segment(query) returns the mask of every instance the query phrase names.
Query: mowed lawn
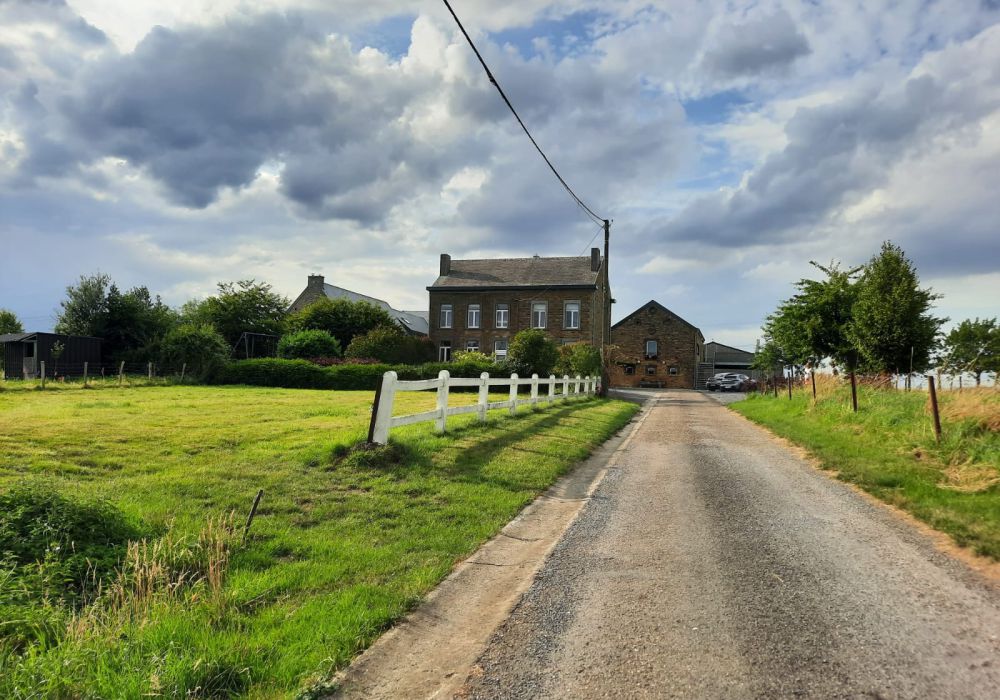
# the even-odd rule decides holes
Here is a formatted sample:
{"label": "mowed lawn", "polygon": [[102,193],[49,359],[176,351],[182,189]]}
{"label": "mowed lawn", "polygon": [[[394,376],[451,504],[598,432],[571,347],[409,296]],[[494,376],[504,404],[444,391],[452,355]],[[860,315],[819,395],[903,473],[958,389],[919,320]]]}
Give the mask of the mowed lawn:
{"label": "mowed lawn", "polygon": [[[0,694],[5,697],[290,696],[330,676],[409,609],[459,562],[495,533],[558,476],[626,424],[637,408],[624,402],[588,400],[520,412],[514,419],[497,410],[483,426],[468,415],[449,420],[449,434],[436,436],[430,423],[394,430],[395,457],[345,450],[365,437],[373,393],[187,386],[0,392],[0,492],[26,480],[44,480],[65,495],[106,498],[156,536],[195,537],[208,520],[235,511],[240,527],[259,488],[265,492],[247,544],[233,550],[220,595],[155,601],[111,637],[97,626],[92,633],[78,631],[54,645],[0,658]],[[396,414],[432,409],[434,394],[400,395]],[[475,394],[452,394],[452,400],[474,402]]]}

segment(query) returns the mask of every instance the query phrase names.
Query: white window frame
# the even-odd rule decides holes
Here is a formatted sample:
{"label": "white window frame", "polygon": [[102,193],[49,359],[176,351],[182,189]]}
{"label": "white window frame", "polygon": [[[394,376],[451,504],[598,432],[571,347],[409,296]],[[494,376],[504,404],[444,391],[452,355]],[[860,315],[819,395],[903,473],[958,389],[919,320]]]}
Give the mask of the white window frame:
{"label": "white window frame", "polygon": [[453,325],[453,308],[452,304],[442,304],[440,308],[439,320],[440,328],[445,329],[450,329]]}
{"label": "white window frame", "polygon": [[[644,354],[646,359],[656,359],[658,356],[658,341],[654,339],[647,339],[644,343]],[[649,350],[650,342],[654,345],[655,352],[650,354]]]}
{"label": "white window frame", "polygon": [[497,303],[495,307],[495,327],[498,329],[505,329],[509,328],[510,312],[510,307],[508,303]]}
{"label": "white window frame", "polygon": [[480,352],[480,343],[478,339],[467,339],[466,344],[465,350],[468,352]]}
{"label": "white window frame", "polygon": [[438,362],[450,362],[452,357],[452,349],[450,341],[441,341],[438,350]]}
{"label": "white window frame", "polygon": [[531,329],[547,329],[547,313],[548,303],[543,301],[539,302],[532,302],[531,309]]}
{"label": "white window frame", "polygon": [[[564,310],[563,317],[564,329],[578,330],[581,326],[581,302],[574,300],[564,302]],[[567,322],[570,312],[570,307],[575,305],[575,311],[576,321],[575,325],[571,325]]]}
{"label": "white window frame", "polygon": [[467,328],[472,329],[479,329],[481,326],[481,304],[469,304],[467,308]]}
{"label": "white window frame", "polygon": [[[497,338],[494,342],[494,355],[497,357],[506,357],[508,352],[509,344],[509,338]],[[501,342],[503,346],[502,349],[498,347]]]}

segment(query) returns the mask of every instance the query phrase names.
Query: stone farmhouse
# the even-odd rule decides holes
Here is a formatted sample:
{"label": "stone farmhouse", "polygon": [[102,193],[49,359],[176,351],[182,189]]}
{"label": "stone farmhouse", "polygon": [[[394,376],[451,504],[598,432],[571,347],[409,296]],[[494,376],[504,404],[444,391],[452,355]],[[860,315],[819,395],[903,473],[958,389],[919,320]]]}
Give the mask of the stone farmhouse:
{"label": "stone farmhouse", "polygon": [[323,297],[334,299],[342,298],[351,301],[363,301],[384,309],[393,317],[403,330],[412,335],[423,336],[428,335],[428,320],[425,312],[419,311],[400,311],[393,308],[385,301],[326,283],[322,275],[315,274],[308,276],[307,286],[289,307],[289,312],[293,313],[301,310]]}
{"label": "stone farmhouse", "polygon": [[633,387],[696,388],[699,364],[704,359],[704,337],[699,329],[653,299],[611,327],[611,342],[614,349],[613,361],[609,381],[611,387]]}
{"label": "stone farmhouse", "polygon": [[504,357],[510,340],[519,331],[531,328],[541,329],[557,343],[586,342],[600,348],[610,339],[610,293],[606,259],[598,248],[592,248],[590,257],[546,257],[454,260],[447,254],[441,254],[439,278],[428,288],[430,300],[430,338],[438,349],[440,361],[449,361],[456,350],[478,351]]}

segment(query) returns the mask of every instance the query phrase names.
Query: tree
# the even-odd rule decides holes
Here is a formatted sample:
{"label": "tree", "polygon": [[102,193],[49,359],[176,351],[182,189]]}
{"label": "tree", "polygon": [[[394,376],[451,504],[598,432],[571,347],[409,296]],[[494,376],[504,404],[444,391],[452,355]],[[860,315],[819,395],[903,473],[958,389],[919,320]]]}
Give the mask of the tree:
{"label": "tree", "polygon": [[947,371],[953,373],[969,372],[974,375],[977,387],[981,382],[981,377],[984,372],[1000,372],[1000,329],[995,318],[981,320],[977,318],[973,320],[964,320],[944,338],[941,356],[942,363]]}
{"label": "tree", "polygon": [[508,350],[507,361],[512,370],[522,376],[528,376],[535,373],[541,376],[548,376],[552,371],[558,359],[558,351],[556,345],[543,331],[536,329],[522,330],[511,339]]}
{"label": "tree", "polygon": [[578,374],[582,376],[593,376],[601,373],[602,363],[600,351],[591,345],[582,342],[564,345],[557,347],[558,358],[553,371],[558,376],[566,375],[573,376]]}
{"label": "tree", "polygon": [[398,326],[394,325],[380,326],[353,338],[345,353],[345,357],[353,359],[373,359],[392,364],[419,364],[430,361],[435,357],[434,345],[427,339],[406,335]]}
{"label": "tree", "polygon": [[289,304],[286,298],[274,292],[269,284],[249,279],[236,282],[219,282],[217,295],[211,296],[200,302],[190,302],[182,307],[182,317],[184,321],[199,324],[210,324],[222,335],[231,348],[235,346],[244,332],[280,336],[286,330],[286,310]]}
{"label": "tree", "polygon": [[862,366],[869,371],[880,373],[902,374],[911,371],[923,371],[929,367],[933,348],[941,325],[946,319],[937,318],[928,313],[938,296],[929,289],[921,289],[915,267],[901,249],[890,242],[884,242],[880,252],[868,262],[858,283],[857,296],[852,308],[852,318],[847,327],[847,337],[857,350]]}
{"label": "tree", "polygon": [[175,327],[166,334],[161,342],[160,355],[162,365],[177,371],[187,364],[187,373],[196,378],[205,379],[225,364],[230,354],[230,348],[225,339],[210,325],[185,323]]}
{"label": "tree", "polygon": [[107,307],[107,291],[112,282],[108,275],[100,273],[88,276],[81,276],[79,282],[66,288],[66,298],[60,303],[61,307],[55,327],[55,333],[71,335],[82,335],[100,337],[104,335]]}
{"label": "tree", "polygon": [[323,297],[301,311],[291,316],[289,320],[290,327],[297,330],[324,330],[339,340],[344,347],[349,347],[354,338],[380,327],[398,327],[392,316],[384,309],[364,301],[355,302],[345,299],[332,299]]}
{"label": "tree", "polygon": [[14,312],[0,307],[0,334],[20,333],[24,333],[24,327]]}
{"label": "tree", "polygon": [[339,342],[327,332],[322,330],[302,330],[282,336],[277,346],[278,356],[283,358],[298,359],[305,359],[327,357],[341,357],[341,348]]}

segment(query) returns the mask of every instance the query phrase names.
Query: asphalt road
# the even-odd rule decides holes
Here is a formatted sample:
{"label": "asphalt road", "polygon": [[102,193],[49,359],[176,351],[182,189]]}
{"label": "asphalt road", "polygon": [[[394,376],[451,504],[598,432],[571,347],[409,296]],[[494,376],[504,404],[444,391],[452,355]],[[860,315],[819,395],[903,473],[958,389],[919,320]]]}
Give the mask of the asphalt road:
{"label": "asphalt road", "polygon": [[1000,588],[936,549],[928,538],[894,514],[817,471],[767,435],[705,395],[694,392],[663,392],[640,427],[511,615],[492,638],[463,692],[469,698],[687,697],[692,698],[1000,698]]}

